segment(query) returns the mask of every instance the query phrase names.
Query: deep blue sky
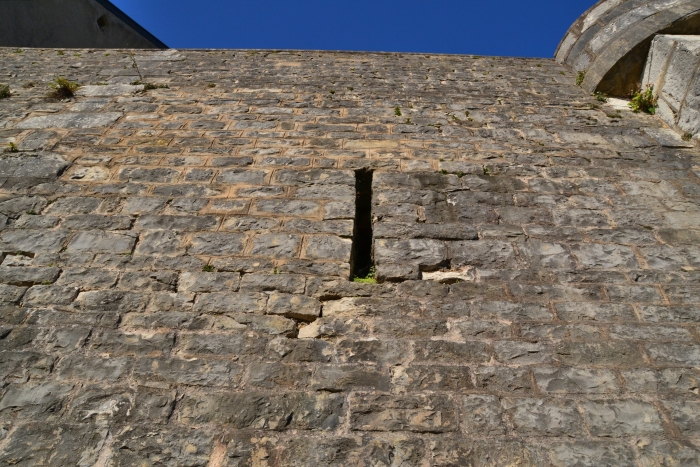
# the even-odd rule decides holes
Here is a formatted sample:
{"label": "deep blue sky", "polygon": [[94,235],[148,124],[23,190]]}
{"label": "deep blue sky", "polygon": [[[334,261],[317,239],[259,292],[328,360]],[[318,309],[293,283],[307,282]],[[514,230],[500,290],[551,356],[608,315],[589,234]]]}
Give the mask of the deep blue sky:
{"label": "deep blue sky", "polygon": [[446,53],[511,56],[551,57],[568,28],[596,0],[295,0],[110,0],[116,5],[165,43],[172,48],[243,48],[349,50]]}

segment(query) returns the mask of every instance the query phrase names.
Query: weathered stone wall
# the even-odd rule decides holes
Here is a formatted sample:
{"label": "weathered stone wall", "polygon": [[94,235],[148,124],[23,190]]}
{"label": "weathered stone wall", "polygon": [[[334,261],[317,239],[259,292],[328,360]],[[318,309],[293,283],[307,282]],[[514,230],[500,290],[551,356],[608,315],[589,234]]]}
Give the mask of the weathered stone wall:
{"label": "weathered stone wall", "polygon": [[660,35],[654,39],[647,62],[642,87],[654,86],[654,90],[658,97],[658,107],[657,114],[668,124],[679,129],[683,133],[688,136],[697,136],[700,132],[700,36],[686,36]]}
{"label": "weathered stone wall", "polygon": [[[9,84],[14,95],[0,101],[0,141],[20,149],[0,157],[3,262],[0,266],[0,462],[13,465],[304,466],[312,465],[441,466],[630,466],[695,465],[700,459],[700,271],[700,152],[654,117],[612,109],[573,85],[576,75],[553,61],[489,57],[312,52],[206,51],[138,52],[136,59],[147,81],[168,84],[169,88],[141,92],[126,52],[85,50],[59,56],[54,50],[0,50],[0,82]],[[358,168],[372,170],[372,211],[375,259],[379,273],[397,282],[366,284],[349,281]],[[86,85],[74,100],[46,102],[47,82],[60,74]],[[461,276],[443,283],[427,279],[432,271]]]}

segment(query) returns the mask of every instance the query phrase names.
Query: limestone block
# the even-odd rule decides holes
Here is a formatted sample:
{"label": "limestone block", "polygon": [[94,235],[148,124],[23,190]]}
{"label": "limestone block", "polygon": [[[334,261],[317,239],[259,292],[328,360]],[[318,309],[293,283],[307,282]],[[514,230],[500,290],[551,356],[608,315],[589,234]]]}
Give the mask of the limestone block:
{"label": "limestone block", "polygon": [[643,88],[652,84],[659,99],[658,114],[666,123],[698,138],[700,131],[700,67],[700,36],[680,35],[659,35],[653,40],[647,61],[642,83]]}
{"label": "limestone block", "polygon": [[99,128],[109,126],[123,116],[122,112],[104,112],[102,113],[75,113],[39,116],[30,118],[15,126],[19,129],[34,129],[57,128],[79,128],[83,129],[90,128]]}

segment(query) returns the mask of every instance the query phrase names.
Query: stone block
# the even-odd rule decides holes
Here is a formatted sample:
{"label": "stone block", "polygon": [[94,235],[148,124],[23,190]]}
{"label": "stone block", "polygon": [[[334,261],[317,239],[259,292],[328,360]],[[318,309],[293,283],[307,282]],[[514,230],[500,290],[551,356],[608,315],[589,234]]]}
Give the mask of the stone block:
{"label": "stone block", "polygon": [[695,442],[642,438],[636,442],[636,447],[640,454],[640,466],[645,467],[670,466],[691,466],[700,462],[700,446]]}
{"label": "stone block", "polygon": [[501,402],[498,397],[487,395],[470,395],[462,397],[462,417],[461,424],[468,435],[477,436],[493,436],[504,435],[506,432],[506,428],[503,418],[503,412],[501,406]]}
{"label": "stone block", "polygon": [[589,426],[592,435],[616,438],[630,436],[661,435],[664,431],[660,415],[654,405],[644,402],[627,400],[625,401],[586,401],[582,403],[585,418]]}
{"label": "stone block", "polygon": [[554,394],[612,394],[619,392],[619,386],[614,372],[610,370],[575,368],[565,368],[535,368],[534,373],[536,383],[543,392]]}
{"label": "stone block", "polygon": [[303,294],[304,292],[306,281],[305,277],[301,275],[285,274],[246,274],[242,277],[241,284],[241,289],[260,291],[274,291],[291,294]]}
{"label": "stone block", "polygon": [[47,231],[41,230],[6,230],[0,234],[0,249],[7,252],[55,253],[61,249],[65,241],[70,235],[69,231],[51,230]]}
{"label": "stone block", "polygon": [[346,391],[366,390],[386,392],[390,389],[390,381],[389,374],[381,368],[374,368],[363,365],[340,365],[332,364],[330,365],[319,365],[314,372],[311,381],[311,387],[316,390],[333,392]]}
{"label": "stone block", "polygon": [[582,420],[575,402],[568,400],[538,399],[526,398],[528,399],[505,398],[501,402],[504,412],[508,413],[512,419],[515,433],[525,436],[575,437],[583,435]]}
{"label": "stone block", "polygon": [[51,285],[36,285],[29,289],[24,296],[23,301],[26,306],[34,307],[47,306],[52,306],[69,305],[77,297],[79,290],[75,287]]}
{"label": "stone block", "polygon": [[266,294],[252,293],[202,293],[197,295],[194,307],[194,312],[199,312],[217,314],[240,313],[255,313],[260,314],[264,313],[267,300]]}
{"label": "stone block", "polygon": [[321,313],[321,302],[314,298],[308,297],[304,295],[296,295],[273,292],[269,296],[266,311],[268,314],[279,315],[304,321],[311,322],[317,319]]}
{"label": "stone block", "polygon": [[83,231],[79,232],[72,238],[67,247],[66,251],[71,252],[88,252],[95,253],[130,254],[132,251],[137,239],[136,234],[121,234],[96,230],[94,231]]}
{"label": "stone block", "polygon": [[226,256],[240,254],[243,250],[246,241],[246,237],[240,234],[212,232],[213,233],[199,233],[194,236],[188,249],[188,253],[194,255]]}
{"label": "stone block", "polygon": [[578,442],[561,443],[554,445],[551,454],[553,465],[557,467],[636,467],[636,463],[634,453],[631,447],[623,443],[606,443],[594,441],[576,441]]}
{"label": "stone block", "polygon": [[5,305],[11,305],[18,304],[23,296],[27,290],[27,287],[22,287],[14,286],[10,285],[0,284],[0,304]]}
{"label": "stone block", "polygon": [[293,430],[332,430],[338,425],[344,400],[340,395],[319,393],[299,393],[289,392],[279,395],[251,392],[241,393],[225,392],[217,394],[191,394],[184,397],[179,415],[181,421],[192,424],[211,423],[226,424],[238,429],[263,427],[272,431]]}
{"label": "stone block", "polygon": [[147,296],[141,293],[133,292],[110,290],[98,290],[96,291],[88,291],[79,293],[75,303],[78,308],[86,310],[97,311],[122,312],[137,312],[143,310],[147,302]]}
{"label": "stone block", "polygon": [[269,234],[262,234],[256,235],[253,239],[253,245],[249,255],[260,256],[266,256],[272,258],[292,258],[297,256],[300,242],[300,237],[296,235],[279,233],[273,233]]}
{"label": "stone block", "polygon": [[317,236],[307,237],[306,245],[302,254],[304,258],[319,260],[328,260],[349,261],[351,252],[352,242],[350,239],[346,239],[335,236],[323,236],[319,235]]}
{"label": "stone block", "polygon": [[418,264],[398,263],[381,263],[376,266],[376,271],[375,276],[378,282],[400,282],[410,280],[418,280],[421,278],[421,274]]}
{"label": "stone block", "polygon": [[399,396],[380,394],[352,393],[349,401],[350,419],[350,426],[353,430],[370,431],[403,431],[437,433],[456,431],[458,429],[459,421],[454,402],[450,397],[436,394]]}
{"label": "stone block", "polygon": [[71,129],[79,129],[98,128],[110,126],[124,115],[120,112],[102,112],[100,113],[72,113],[40,116],[36,117],[32,117],[17,124],[14,128],[21,129],[43,129],[48,128]]}
{"label": "stone block", "polygon": [[55,282],[61,272],[60,268],[52,267],[14,267],[0,266],[0,283],[18,286],[28,286],[51,283]]}
{"label": "stone block", "polygon": [[406,262],[419,265],[422,270],[428,270],[437,268],[447,260],[447,247],[444,242],[435,240],[421,239],[400,240],[388,239],[376,239],[374,243],[374,257],[378,264],[385,263],[399,263]]}
{"label": "stone block", "polygon": [[515,394],[519,395],[531,393],[533,389],[531,373],[527,367],[523,368],[515,368],[499,366],[479,366],[475,372],[476,380],[476,388],[486,391],[506,394],[511,395]]}
{"label": "stone block", "polygon": [[443,437],[430,439],[430,465],[437,467],[472,466],[498,467],[503,466],[544,466],[548,464],[549,458],[547,449],[530,442],[515,440],[491,439],[470,439],[463,436],[453,437],[441,436]]}
{"label": "stone block", "polygon": [[140,240],[134,252],[135,255],[142,255],[147,256],[156,255],[179,256],[183,255],[185,251],[183,244],[184,236],[180,233],[167,230],[148,232],[140,235]]}
{"label": "stone block", "polygon": [[466,391],[473,388],[470,369],[465,366],[452,366],[428,364],[429,365],[413,364],[407,367],[400,366],[395,368],[392,372],[392,385],[402,391],[416,392],[421,391],[446,391],[458,393]]}
{"label": "stone block", "polygon": [[[700,62],[700,37],[687,35],[657,35],[652,42],[641,86],[654,85],[655,94],[659,97],[660,117],[672,127],[677,126],[681,131],[696,135],[700,132],[700,99],[697,92],[700,78],[696,71]],[[679,145],[684,146],[683,141],[678,138],[680,141],[672,143],[671,146]],[[668,144],[660,141],[663,146]]]}

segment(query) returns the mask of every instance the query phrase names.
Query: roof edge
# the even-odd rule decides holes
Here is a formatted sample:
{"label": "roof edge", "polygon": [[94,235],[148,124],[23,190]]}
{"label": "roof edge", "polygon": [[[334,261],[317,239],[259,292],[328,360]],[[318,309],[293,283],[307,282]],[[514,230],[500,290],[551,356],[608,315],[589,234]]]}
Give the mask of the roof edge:
{"label": "roof edge", "polygon": [[109,12],[117,17],[123,22],[158,48],[163,49],[169,49],[168,46],[134,20],[120,9],[108,0],[94,0]]}

